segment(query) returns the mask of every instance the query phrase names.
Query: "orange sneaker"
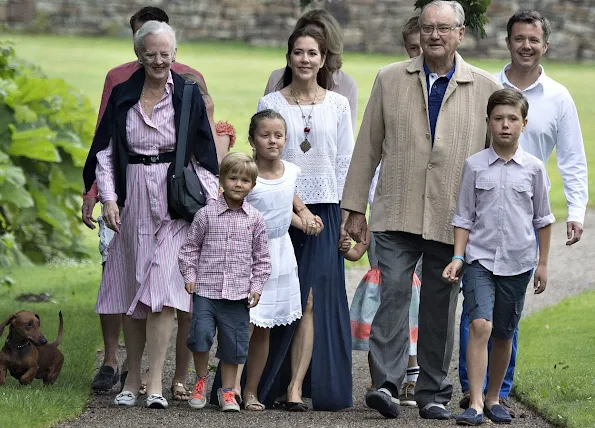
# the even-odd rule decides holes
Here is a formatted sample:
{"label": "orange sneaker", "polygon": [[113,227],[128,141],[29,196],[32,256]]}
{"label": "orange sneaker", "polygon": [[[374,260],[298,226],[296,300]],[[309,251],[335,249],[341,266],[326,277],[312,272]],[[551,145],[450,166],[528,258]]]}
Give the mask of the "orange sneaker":
{"label": "orange sneaker", "polygon": [[206,388],[206,384],[207,376],[198,377],[191,397],[188,402],[190,407],[194,409],[201,409],[205,407],[207,402],[205,395]]}
{"label": "orange sneaker", "polygon": [[220,387],[217,392],[219,402],[221,409],[225,412],[240,412],[240,407],[235,398],[235,394],[232,388],[231,390],[225,391]]}

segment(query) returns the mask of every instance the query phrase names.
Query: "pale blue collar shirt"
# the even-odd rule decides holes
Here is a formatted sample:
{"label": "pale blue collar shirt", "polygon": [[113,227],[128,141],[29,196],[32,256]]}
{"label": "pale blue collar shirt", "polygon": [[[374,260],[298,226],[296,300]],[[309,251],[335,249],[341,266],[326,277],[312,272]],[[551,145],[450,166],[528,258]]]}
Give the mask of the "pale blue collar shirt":
{"label": "pale blue collar shirt", "polygon": [[469,238],[465,254],[466,263],[477,261],[488,270],[499,276],[509,276],[521,274],[534,268],[537,262],[537,252],[534,229],[539,229],[552,224],[555,220],[550,208],[548,195],[549,181],[543,162],[519,147],[512,160],[506,161],[499,157],[492,147],[471,156],[465,161],[456,211],[452,221],[453,226],[469,230]]}

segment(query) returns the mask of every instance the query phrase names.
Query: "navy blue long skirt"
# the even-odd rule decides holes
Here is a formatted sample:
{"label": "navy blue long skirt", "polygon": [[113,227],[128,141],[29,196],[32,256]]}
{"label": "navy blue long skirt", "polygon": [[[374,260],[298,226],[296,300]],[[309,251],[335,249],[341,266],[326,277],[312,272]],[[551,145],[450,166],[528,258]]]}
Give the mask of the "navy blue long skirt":
{"label": "navy blue long skirt", "polygon": [[[291,227],[290,234],[297,259],[302,301],[302,308],[305,308],[310,290],[313,289],[314,341],[312,360],[303,387],[303,397],[311,397],[314,410],[336,411],[352,407],[352,369],[350,319],[345,283],[344,259],[337,249],[340,234],[341,212],[339,204],[313,204],[307,206],[313,214],[320,216],[325,226],[323,232],[317,237],[307,235],[298,229]],[[284,395],[291,378],[290,352],[293,335],[298,325],[299,320],[288,326],[275,327],[271,330],[269,356],[259,386],[259,398],[269,409],[277,398]],[[216,389],[221,386],[219,368],[212,388],[211,403],[217,404]]]}
{"label": "navy blue long skirt", "polygon": [[[338,249],[341,219],[341,211],[338,204],[313,204],[307,206],[313,214],[321,217],[325,227],[322,233],[317,237],[307,235],[295,228],[289,229],[297,260],[303,309],[306,305],[310,290],[313,290],[314,334],[314,342],[312,360],[303,387],[303,396],[312,398],[313,409],[335,411],[352,407],[352,368],[350,322],[345,282],[344,260]],[[260,383],[259,393],[262,400],[269,405],[277,398],[285,394],[291,377],[290,366],[290,352],[292,338],[299,321],[289,326],[273,328],[271,332],[270,352],[268,361]]]}

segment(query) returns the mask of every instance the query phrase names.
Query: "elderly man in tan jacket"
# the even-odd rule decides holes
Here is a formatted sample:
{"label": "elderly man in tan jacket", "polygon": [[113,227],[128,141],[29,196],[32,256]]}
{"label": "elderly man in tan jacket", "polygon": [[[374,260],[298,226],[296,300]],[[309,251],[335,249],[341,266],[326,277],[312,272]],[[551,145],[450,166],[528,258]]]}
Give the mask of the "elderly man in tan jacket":
{"label": "elderly man in tan jacket", "polygon": [[438,0],[427,5],[419,16],[423,56],[384,67],[377,75],[358,136],[342,199],[342,208],[351,211],[345,229],[356,241],[365,241],[367,229],[365,216],[368,190],[376,167],[382,162],[373,205],[371,221],[381,273],[381,303],[372,325],[370,344],[373,368],[379,389],[366,395],[366,403],[387,418],[396,418],[400,411],[398,393],[406,371],[408,355],[408,312],[411,296],[411,280],[419,256],[424,256],[419,321],[418,356],[420,372],[415,392],[421,418],[448,419],[451,413],[444,407],[451,400],[452,386],[447,377],[453,347],[455,312],[459,287],[444,282],[440,275],[453,256],[453,229],[451,225],[465,159],[484,148],[487,140],[486,107],[489,96],[501,86],[490,74],[466,63],[456,51],[465,34],[463,7],[457,2]]}

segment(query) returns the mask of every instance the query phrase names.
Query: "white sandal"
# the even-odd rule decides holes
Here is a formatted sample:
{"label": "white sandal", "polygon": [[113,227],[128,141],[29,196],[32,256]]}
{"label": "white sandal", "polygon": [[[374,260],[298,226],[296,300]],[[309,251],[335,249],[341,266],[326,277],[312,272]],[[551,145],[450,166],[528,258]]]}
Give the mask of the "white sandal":
{"label": "white sandal", "polygon": [[169,406],[167,401],[162,395],[158,394],[151,394],[146,400],[146,407],[156,409],[165,409]]}
{"label": "white sandal", "polygon": [[114,400],[115,405],[132,406],[136,405],[136,400],[137,396],[131,392],[129,391],[123,391],[117,395]]}

